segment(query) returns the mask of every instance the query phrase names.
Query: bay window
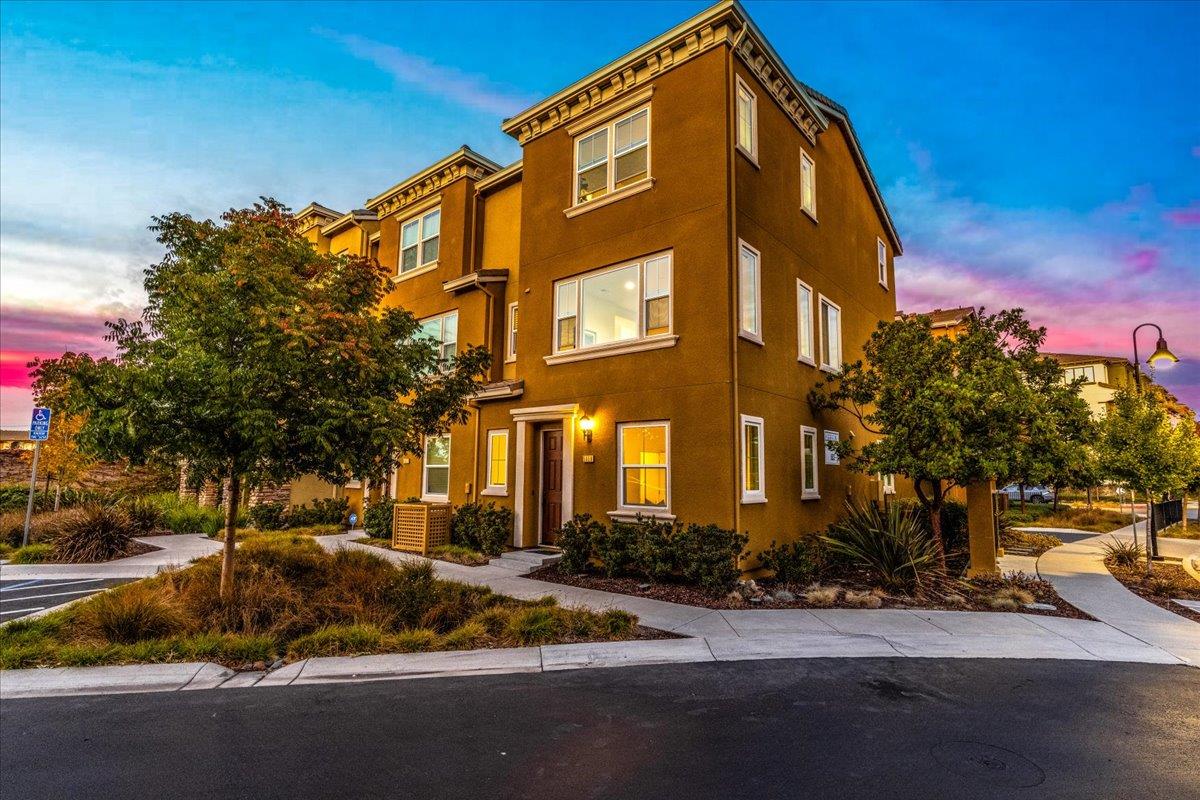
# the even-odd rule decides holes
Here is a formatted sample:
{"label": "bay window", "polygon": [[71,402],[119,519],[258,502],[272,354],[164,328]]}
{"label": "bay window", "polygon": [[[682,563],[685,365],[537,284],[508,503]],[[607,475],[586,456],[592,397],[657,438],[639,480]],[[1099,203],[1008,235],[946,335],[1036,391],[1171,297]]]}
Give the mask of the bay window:
{"label": "bay window", "polygon": [[623,423],[618,425],[619,467],[619,509],[631,511],[669,512],[669,424],[665,422],[647,422],[643,423]]}
{"label": "bay window", "polygon": [[450,440],[450,435],[426,437],[423,461],[422,500],[433,501],[449,501]]}
{"label": "bay window", "polygon": [[670,334],[671,328],[671,256],[668,252],[645,260],[608,268],[558,282],[555,286],[555,319],[554,342],[556,353],[578,350]]}
{"label": "bay window", "polygon": [[405,222],[401,227],[401,245],[398,274],[403,275],[419,268],[431,265],[438,260],[440,239],[440,208]]}
{"label": "bay window", "polygon": [[821,332],[821,368],[830,371],[839,372],[842,367],[842,341],[840,317],[840,307],[824,297],[820,297],[820,305],[819,316]]}
{"label": "bay window", "polygon": [[607,124],[576,139],[576,172],[574,205],[578,205],[599,198],[648,178],[649,174],[649,119],[650,111],[647,107]]}

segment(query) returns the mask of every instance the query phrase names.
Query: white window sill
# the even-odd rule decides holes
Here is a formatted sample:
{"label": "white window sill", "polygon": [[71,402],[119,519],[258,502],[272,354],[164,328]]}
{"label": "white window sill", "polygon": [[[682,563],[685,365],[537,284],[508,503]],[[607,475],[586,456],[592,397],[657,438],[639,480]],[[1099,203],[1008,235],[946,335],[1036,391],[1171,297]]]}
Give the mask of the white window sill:
{"label": "white window sill", "polygon": [[663,334],[651,337],[568,351],[544,357],[546,365],[555,365],[593,359],[672,347],[677,343],[678,335],[672,334]]}
{"label": "white window sill", "polygon": [[607,516],[612,519],[625,522],[629,521],[633,521],[639,516],[645,519],[652,519],[662,521],[674,521],[676,516],[663,509],[620,509],[606,512]]}
{"label": "white window sill", "polygon": [[760,346],[765,345],[762,338],[760,335],[744,330],[739,330],[738,334],[739,338],[749,341]]}
{"label": "white window sill", "polygon": [[439,262],[435,261],[404,273],[392,276],[391,280],[397,284],[417,276],[431,272],[437,269]]}
{"label": "white window sill", "polygon": [[820,494],[814,491],[803,491],[801,497],[801,501],[820,500]]}
{"label": "white window sill", "polygon": [[813,223],[820,224],[814,211],[811,211],[802,207],[801,208],[802,212],[809,217]]}
{"label": "white window sill", "polygon": [[516,362],[517,360],[515,356],[510,356],[512,357],[506,357],[504,361],[505,364],[511,364]]}
{"label": "white window sill", "polygon": [[761,166],[755,154],[745,148],[739,143],[735,145],[737,151],[743,156],[757,169],[761,170]]}
{"label": "white window sill", "polygon": [[655,178],[650,177],[595,199],[574,206],[563,211],[564,215],[568,218],[573,218],[592,210],[618,201],[652,188],[655,182]]}
{"label": "white window sill", "polygon": [[829,365],[821,364],[819,368],[821,371],[826,372],[832,374],[839,374],[840,370]]}
{"label": "white window sill", "polygon": [[879,285],[886,291],[890,290],[888,284],[882,281],[879,281]]}
{"label": "white window sill", "polygon": [[757,495],[758,496],[752,495],[751,496],[743,495],[741,499],[741,504],[745,505],[756,504],[763,504],[767,503],[767,499],[765,496]]}
{"label": "white window sill", "polygon": [[420,500],[427,503],[449,503],[449,496],[421,495]]}
{"label": "white window sill", "polygon": [[815,367],[816,363],[814,359],[809,357],[803,356],[798,356],[798,362],[811,366]]}
{"label": "white window sill", "polygon": [[490,486],[480,491],[480,496],[508,497],[508,491],[506,486]]}

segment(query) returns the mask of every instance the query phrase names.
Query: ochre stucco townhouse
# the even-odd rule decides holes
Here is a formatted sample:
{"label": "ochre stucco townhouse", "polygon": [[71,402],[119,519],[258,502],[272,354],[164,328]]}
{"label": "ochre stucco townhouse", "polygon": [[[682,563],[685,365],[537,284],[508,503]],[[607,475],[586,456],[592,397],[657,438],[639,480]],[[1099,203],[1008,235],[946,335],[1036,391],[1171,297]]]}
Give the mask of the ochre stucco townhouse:
{"label": "ochre stucco townhouse", "polygon": [[491,501],[515,511],[514,546],[552,543],[560,523],[584,511],[602,520],[651,515],[748,531],[752,552],[834,522],[848,498],[876,498],[879,482],[839,465],[825,447],[827,439],[870,436],[843,412],[814,414],[805,397],[828,372],[861,356],[861,346],[879,322],[895,317],[893,260],[902,246],[845,109],[795,78],[739,4],[723,1],[501,124],[522,145],[523,159],[504,168],[465,146],[346,214],[313,204],[297,212],[304,232],[318,248],[373,256],[393,272],[394,289],[385,301],[415,313],[448,357],[465,346],[486,345],[495,356],[487,387],[473,401],[470,422],[427,442],[424,458],[406,458],[385,489],[389,496],[451,502]]}

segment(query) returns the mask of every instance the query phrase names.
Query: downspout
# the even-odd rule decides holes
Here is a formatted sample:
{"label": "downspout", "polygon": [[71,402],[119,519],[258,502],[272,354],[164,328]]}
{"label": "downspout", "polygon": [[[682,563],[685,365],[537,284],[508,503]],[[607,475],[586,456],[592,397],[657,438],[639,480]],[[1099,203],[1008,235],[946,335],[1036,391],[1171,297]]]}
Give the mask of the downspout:
{"label": "downspout", "polygon": [[727,230],[731,259],[728,276],[730,313],[727,317],[731,326],[730,349],[732,424],[734,434],[732,451],[733,473],[732,488],[734,531],[741,532],[741,440],[738,359],[738,333],[740,325],[738,318],[738,253],[736,229],[736,156],[733,135],[735,85],[734,62],[736,50],[748,30],[747,21],[735,38],[726,64],[727,76],[726,132],[728,215]]}

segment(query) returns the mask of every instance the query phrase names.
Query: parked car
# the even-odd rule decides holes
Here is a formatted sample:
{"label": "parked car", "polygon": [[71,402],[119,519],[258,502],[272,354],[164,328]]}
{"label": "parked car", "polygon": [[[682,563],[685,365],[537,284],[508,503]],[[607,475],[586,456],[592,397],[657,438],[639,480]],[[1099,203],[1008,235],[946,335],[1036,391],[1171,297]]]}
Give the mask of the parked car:
{"label": "parked car", "polygon": [[[1024,488],[1024,498],[1026,502],[1039,503],[1046,503],[1053,502],[1055,494],[1054,489],[1040,485],[1031,485]],[[1021,488],[1016,484],[1009,484],[998,491],[1008,496],[1010,502],[1021,502]]]}

